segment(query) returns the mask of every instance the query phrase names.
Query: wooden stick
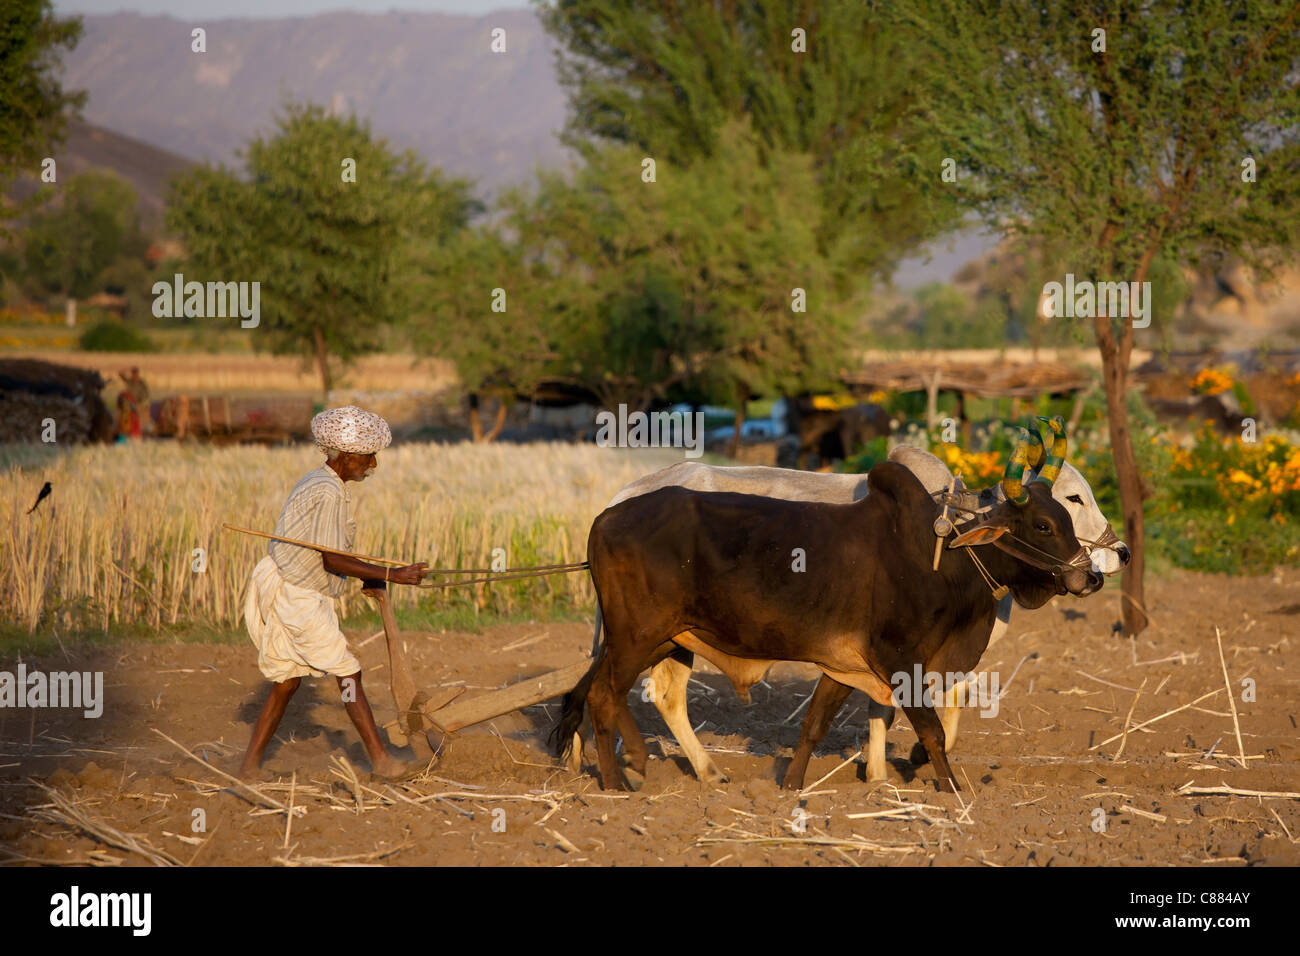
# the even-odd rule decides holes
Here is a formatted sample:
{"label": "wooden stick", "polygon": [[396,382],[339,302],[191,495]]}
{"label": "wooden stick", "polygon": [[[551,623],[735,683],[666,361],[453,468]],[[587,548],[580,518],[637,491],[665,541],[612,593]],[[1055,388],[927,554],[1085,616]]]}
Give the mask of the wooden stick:
{"label": "wooden stick", "polygon": [[[1195,705],[1208,698],[1223,692],[1223,689],[1217,689],[1202,696],[1191,702],[1161,714],[1131,728],[1133,732],[1143,729],[1149,725]],[[1120,738],[1122,734],[1117,734],[1097,744],[1091,746],[1088,750],[1095,750]]]}
{"label": "wooden stick", "polygon": [[335,549],[299,540],[238,527],[223,523],[223,528],[227,530],[287,543],[319,552],[349,557],[377,564],[383,564],[395,567],[406,567],[410,562],[399,561],[349,552]]}
{"label": "wooden stick", "polygon": [[1300,799],[1300,792],[1276,792],[1238,789],[1225,785],[1213,787],[1197,787],[1190,782],[1183,785],[1174,791],[1175,795],[1183,796],[1196,795],[1221,795],[1248,796],[1266,798],[1285,798]]}
{"label": "wooden stick", "polygon": [[1135,688],[1110,682],[1075,668],[1075,672],[1097,682],[1110,687],[1123,690],[1132,693],[1136,692],[1138,688]]}
{"label": "wooden stick", "polygon": [[860,750],[844,760],[832,770],[816,781],[812,784],[805,787],[800,791],[801,796],[805,796],[819,785],[824,782],[844,767],[856,760],[860,754]]}
{"label": "wooden stick", "polygon": [[268,807],[282,811],[288,812],[288,807],[268,796],[256,788],[223,771],[192,753],[180,743],[156,728],[150,728],[157,734],[165,740],[172,744],[192,759],[201,764],[239,789],[252,794],[261,802]]}
{"label": "wooden stick", "polygon": [[288,809],[286,816],[286,824],[283,844],[283,848],[287,850],[289,847],[289,842],[293,817],[293,809],[294,793],[296,785],[296,770],[294,770],[291,779]]}
{"label": "wooden stick", "polygon": [[1237,711],[1235,705],[1235,699],[1228,674],[1222,646],[1220,630],[1216,625],[1216,640],[1232,716],[1236,738],[1239,748],[1239,761],[1243,769],[1247,767],[1241,735]]}
{"label": "wooden stick", "polygon": [[1126,718],[1119,748],[1112,759],[1114,761],[1118,761],[1124,750],[1126,745],[1129,729],[1129,725],[1138,700],[1145,686],[1147,680],[1144,676],[1141,686],[1137,689]]}

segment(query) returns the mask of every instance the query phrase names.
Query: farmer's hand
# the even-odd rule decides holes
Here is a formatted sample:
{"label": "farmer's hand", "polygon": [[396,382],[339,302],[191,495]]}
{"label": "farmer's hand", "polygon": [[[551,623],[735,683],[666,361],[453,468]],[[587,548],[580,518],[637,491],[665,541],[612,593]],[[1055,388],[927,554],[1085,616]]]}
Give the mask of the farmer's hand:
{"label": "farmer's hand", "polygon": [[394,583],[409,585],[415,585],[421,583],[427,563],[421,562],[392,570],[388,576],[388,580]]}

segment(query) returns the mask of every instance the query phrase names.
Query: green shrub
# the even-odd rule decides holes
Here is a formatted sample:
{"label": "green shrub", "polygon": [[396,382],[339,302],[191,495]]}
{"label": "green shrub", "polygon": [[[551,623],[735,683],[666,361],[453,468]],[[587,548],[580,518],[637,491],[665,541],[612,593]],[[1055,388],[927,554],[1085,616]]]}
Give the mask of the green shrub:
{"label": "green shrub", "polygon": [[79,337],[80,348],[86,351],[111,352],[148,352],[155,351],[155,346],[149,338],[137,330],[117,321],[101,321],[90,327]]}

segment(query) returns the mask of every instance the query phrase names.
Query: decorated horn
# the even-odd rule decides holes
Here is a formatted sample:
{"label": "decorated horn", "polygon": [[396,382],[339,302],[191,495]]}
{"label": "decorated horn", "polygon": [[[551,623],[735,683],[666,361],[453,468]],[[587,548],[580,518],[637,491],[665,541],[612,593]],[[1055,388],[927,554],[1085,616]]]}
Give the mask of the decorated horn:
{"label": "decorated horn", "polygon": [[1031,421],[1027,428],[1029,446],[1027,463],[1028,467],[1037,471],[1041,469],[1046,456],[1041,435],[1037,426]]}
{"label": "decorated horn", "polygon": [[1029,495],[1023,485],[1023,473],[1027,463],[1029,448],[1029,440],[1027,431],[1022,428],[1016,444],[1007,465],[1002,483],[1007,499],[1019,506],[1023,506],[1029,501]]}
{"label": "decorated horn", "polygon": [[1058,415],[1051,419],[1039,418],[1050,426],[1054,436],[1050,452],[1046,455],[1046,460],[1039,471],[1036,480],[1044,483],[1050,488],[1059,475],[1067,453],[1067,441],[1065,431],[1065,423],[1063,417]]}

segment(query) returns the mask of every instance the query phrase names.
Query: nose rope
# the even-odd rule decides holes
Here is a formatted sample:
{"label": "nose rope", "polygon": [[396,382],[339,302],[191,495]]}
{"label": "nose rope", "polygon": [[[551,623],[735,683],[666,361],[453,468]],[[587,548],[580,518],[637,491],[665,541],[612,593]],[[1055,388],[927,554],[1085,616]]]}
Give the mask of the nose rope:
{"label": "nose rope", "polygon": [[[982,512],[966,506],[963,501],[973,497],[971,492],[952,493],[946,492],[937,492],[934,496],[939,504],[946,505],[952,510],[972,518],[978,517]],[[1113,546],[1122,543],[1109,521],[1100,536],[1096,539],[1083,538],[1076,533],[1076,538],[1088,552],[1100,549],[1114,550]],[[1026,547],[1034,547],[1026,542]]]}

